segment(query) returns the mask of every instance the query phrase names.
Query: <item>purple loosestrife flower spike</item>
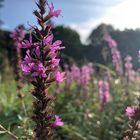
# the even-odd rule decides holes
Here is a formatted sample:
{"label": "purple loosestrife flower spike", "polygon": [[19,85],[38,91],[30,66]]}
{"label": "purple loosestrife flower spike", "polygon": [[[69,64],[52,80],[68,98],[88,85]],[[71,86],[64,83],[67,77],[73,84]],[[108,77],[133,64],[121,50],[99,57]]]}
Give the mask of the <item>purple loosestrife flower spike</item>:
{"label": "purple loosestrife flower spike", "polygon": [[134,108],[128,106],[126,109],[126,115],[130,120],[134,114],[135,110],[134,112]]}
{"label": "purple loosestrife flower spike", "polygon": [[71,71],[69,69],[67,64],[64,65],[65,70],[65,74],[66,78],[65,83],[65,91],[69,91],[71,87],[73,80],[72,82],[72,78]]}
{"label": "purple loosestrife flower spike", "polygon": [[[60,50],[64,49],[64,47],[60,45],[63,43],[59,40],[54,41],[54,37],[51,30],[51,25],[47,24],[50,19],[54,17],[58,17],[60,14],[60,10],[54,10],[54,8],[53,4],[49,5],[47,1],[48,0],[38,0],[37,5],[39,9],[34,11],[34,15],[36,16],[38,23],[40,27],[33,27],[32,31],[30,35],[29,40],[23,40],[21,48],[27,49],[26,54],[26,55],[22,62],[21,61],[21,66],[23,73],[29,77],[30,77],[31,81],[31,82],[34,86],[34,90],[32,92],[33,97],[34,95],[33,110],[33,114],[32,118],[35,123],[35,126],[33,139],[36,140],[48,140],[52,138],[53,138],[54,127],[57,126],[61,126],[64,124],[59,117],[54,115],[54,111],[52,105],[53,100],[54,101],[55,97],[48,92],[48,87],[52,84],[50,83],[55,82],[59,83],[62,82],[65,78],[65,74],[64,72],[60,73],[59,66],[60,58],[58,58],[58,54]],[[48,6],[48,10],[49,10],[47,15],[45,14],[46,10],[46,5]],[[34,38],[35,36],[36,40],[34,43],[32,37],[33,37],[32,33],[34,33]]]}
{"label": "purple loosestrife flower spike", "polygon": [[138,52],[138,62],[140,62],[140,49]]}
{"label": "purple loosestrife flower spike", "polygon": [[81,82],[80,77],[81,75],[80,68],[77,68],[79,67],[75,64],[73,64],[71,68],[71,72],[72,80],[76,82],[78,86],[79,85],[80,85]]}
{"label": "purple loosestrife flower spike", "polygon": [[127,57],[126,55],[125,62],[125,66],[124,64],[125,70],[125,75],[127,79],[128,83],[130,81],[133,81],[135,76],[135,71],[133,69],[133,65],[131,61],[132,61],[132,57],[128,55]]}
{"label": "purple loosestrife flower spike", "polygon": [[84,97],[88,97],[89,91],[89,86],[93,75],[94,71],[91,64],[89,63],[90,64],[85,64],[81,69],[81,74],[79,78],[80,78],[80,85],[83,92],[82,94],[85,95],[82,97],[86,98]]}
{"label": "purple loosestrife flower spike", "polygon": [[14,56],[13,56],[14,58],[12,62],[13,66],[12,64],[14,73],[15,80],[17,81],[17,87],[19,91],[23,86],[22,77],[22,73],[20,68],[21,58],[21,49],[20,49],[22,44],[23,38],[24,40],[25,34],[24,27],[22,26],[18,26],[10,35],[11,39],[12,38],[14,45],[13,49],[14,51]]}
{"label": "purple loosestrife flower spike", "polygon": [[55,79],[57,83],[62,83],[60,82],[64,81],[65,77],[64,79],[65,75],[65,72],[60,73],[60,71],[57,71],[55,75]]}
{"label": "purple loosestrife flower spike", "polygon": [[117,47],[117,42],[113,39],[112,38],[107,32],[104,36],[104,39],[108,44],[111,50],[112,56],[112,61],[115,67],[115,69],[117,73],[117,74],[122,75],[123,71],[122,70],[122,63],[120,53]]}
{"label": "purple loosestrife flower spike", "polygon": [[21,49],[22,48],[27,48],[25,49],[31,48],[32,44],[33,46],[32,41],[32,34],[30,32],[29,42],[28,40],[24,40],[22,43]]}
{"label": "purple loosestrife flower spike", "polygon": [[100,80],[99,83],[99,93],[100,99],[101,109],[105,108],[104,107],[110,100],[109,86],[109,83],[108,82],[104,80]]}
{"label": "purple loosestrife flower spike", "polygon": [[92,75],[93,74],[93,70],[91,65],[89,64],[85,65],[84,65],[81,70],[81,84],[87,86],[88,86],[89,83]]}
{"label": "purple loosestrife flower spike", "polygon": [[86,95],[87,96],[89,88],[89,83],[93,75],[94,71],[93,67],[92,69],[92,64],[91,63],[83,65],[83,67],[81,69],[75,64],[72,65],[71,70],[69,70],[67,65],[65,65],[65,69],[66,77],[67,77],[65,83],[66,84],[65,87],[68,91],[70,89],[72,82],[75,82],[77,84],[78,88],[78,92],[80,92],[80,91],[84,93],[84,95]]}

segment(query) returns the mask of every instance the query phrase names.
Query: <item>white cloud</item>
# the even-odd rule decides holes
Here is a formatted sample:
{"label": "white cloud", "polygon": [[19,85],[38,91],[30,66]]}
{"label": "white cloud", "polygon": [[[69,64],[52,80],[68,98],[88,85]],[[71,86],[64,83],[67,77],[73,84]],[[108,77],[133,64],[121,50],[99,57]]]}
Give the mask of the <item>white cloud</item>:
{"label": "white cloud", "polygon": [[78,24],[76,23],[70,24],[70,27],[77,30],[80,33],[82,42],[85,42],[89,34],[92,30],[94,28],[98,25],[102,23],[111,24],[116,28],[118,28],[122,30],[126,28],[130,28],[135,29],[140,27],[140,14],[139,16],[140,10],[140,0],[127,0],[119,4],[113,6],[108,9],[107,10],[102,17],[95,19],[91,19],[85,22]]}
{"label": "white cloud", "polygon": [[100,24],[101,22],[97,20],[96,21],[91,19],[90,21],[89,19],[89,21],[78,24],[75,23],[74,25],[74,23],[69,25],[72,29],[76,30],[80,35],[81,37],[81,41],[84,43],[86,43],[86,40],[93,28],[94,28]]}
{"label": "white cloud", "polygon": [[140,0],[128,0],[126,1],[115,7],[115,6],[110,9],[109,10],[106,16],[103,20],[108,23],[110,23],[114,25],[116,27],[121,29],[128,28],[132,28],[134,29],[140,27],[140,14],[139,16],[140,10]]}

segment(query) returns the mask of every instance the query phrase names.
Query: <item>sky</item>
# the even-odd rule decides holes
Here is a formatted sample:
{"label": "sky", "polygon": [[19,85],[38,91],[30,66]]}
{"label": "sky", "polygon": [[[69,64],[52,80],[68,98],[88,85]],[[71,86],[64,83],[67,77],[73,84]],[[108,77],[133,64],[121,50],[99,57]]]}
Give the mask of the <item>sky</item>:
{"label": "sky", "polygon": [[[55,24],[58,25],[62,25],[69,26],[74,29],[78,31],[81,37],[81,40],[84,42],[92,30],[100,24],[102,23],[111,24],[116,28],[123,30],[123,29],[128,28],[137,29],[135,28],[140,28],[140,0],[51,0],[54,4],[56,9],[60,9],[62,10],[62,14],[59,18],[54,20]],[[10,30],[13,30],[16,26],[20,24],[24,24],[27,28],[30,24],[36,25],[36,20],[34,16],[32,14],[33,10],[36,8],[35,1],[36,0],[4,0],[3,5],[4,5],[2,9],[0,9],[0,18],[4,21],[3,28]]]}

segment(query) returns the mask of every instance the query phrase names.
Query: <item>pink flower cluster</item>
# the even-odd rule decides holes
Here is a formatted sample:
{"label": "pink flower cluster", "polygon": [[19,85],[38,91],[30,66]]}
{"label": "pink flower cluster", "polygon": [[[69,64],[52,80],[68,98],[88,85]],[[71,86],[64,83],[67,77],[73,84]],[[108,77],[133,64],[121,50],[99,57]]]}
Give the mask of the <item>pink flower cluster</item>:
{"label": "pink flower cluster", "polygon": [[17,81],[17,87],[18,89],[22,87],[24,85],[20,83],[22,82],[21,81],[22,75],[20,65],[22,56],[21,55],[21,46],[23,39],[24,41],[25,33],[24,28],[23,26],[19,26],[10,34],[10,38],[11,37],[13,42],[13,46],[12,50],[14,51],[14,55],[12,56],[11,63],[13,67],[14,76],[16,81]]}
{"label": "pink flower cluster", "polygon": [[131,119],[135,112],[134,108],[129,106],[126,108],[126,116],[130,119]]}
{"label": "pink flower cluster", "polygon": [[81,69],[81,85],[88,85],[89,82],[91,78],[91,76],[94,72],[93,67],[92,69],[92,64],[90,63],[86,65],[84,65]]}
{"label": "pink flower cluster", "polygon": [[50,6],[47,2],[47,4],[49,8],[49,12],[48,16],[50,17],[54,17],[52,16],[57,17],[61,14],[61,10],[54,10],[54,6],[52,2]]}
{"label": "pink flower cluster", "polygon": [[81,74],[81,71],[79,67],[75,64],[73,64],[71,68],[71,72],[70,73],[72,74],[70,74],[72,78],[71,79],[77,83],[79,86],[80,84],[81,79],[80,81]]}
{"label": "pink flower cluster", "polygon": [[128,81],[130,81],[134,80],[135,72],[133,69],[133,65],[131,61],[132,61],[132,57],[128,55],[127,57],[126,55],[125,62],[125,66],[124,64],[125,68],[125,75]]}
{"label": "pink flower cluster", "polygon": [[66,82],[69,83],[70,86],[70,83],[74,82],[72,81],[77,82],[75,83],[79,86],[88,86],[88,84],[91,79],[94,72],[94,69],[92,68],[92,64],[91,63],[83,65],[81,69],[75,64],[74,63],[69,71],[67,67],[65,72],[67,77],[66,80]]}
{"label": "pink flower cluster", "polygon": [[109,88],[109,83],[108,82],[104,80],[100,80],[99,83],[99,90],[100,100],[101,108],[103,108],[106,104],[107,103],[110,101],[110,97]]}
{"label": "pink flower cluster", "polygon": [[[59,68],[58,68],[60,60],[57,56],[58,56],[58,51],[60,51],[60,50],[65,48],[60,46],[62,42],[59,40],[53,42],[53,38],[54,38],[52,33],[51,33],[44,37],[42,42],[37,42],[33,43],[32,39],[32,35],[30,33],[30,37],[29,40],[24,40],[22,43],[21,48],[23,48],[27,49],[25,58],[24,59],[21,64],[21,66],[22,70],[25,75],[29,75],[32,77],[37,77],[46,79],[52,77],[50,78],[54,78],[57,83],[62,82],[64,79],[64,72],[60,73]],[[47,4],[49,9],[48,16],[46,16],[50,18],[54,17],[58,17],[60,15],[61,11],[62,10],[54,10],[54,7],[52,2],[50,7],[47,1]],[[43,48],[42,46],[43,43]]]}
{"label": "pink flower cluster", "polygon": [[54,78],[56,82],[62,82],[64,79],[65,72],[60,73],[59,68],[58,68],[60,60],[57,56],[59,50],[64,49],[64,47],[61,47],[61,42],[62,41],[58,40],[54,42],[53,41],[53,35],[51,34],[43,38],[43,46],[45,47],[41,47],[41,45],[39,42],[33,43],[32,42],[32,38],[31,34],[30,37],[29,41],[27,40],[25,40],[22,44],[21,48],[25,48],[29,50],[26,51],[26,55],[24,59],[21,64],[21,66],[22,70],[25,75],[29,75],[32,77],[48,78],[50,74],[52,78]]}
{"label": "pink flower cluster", "polygon": [[13,40],[14,42],[15,47],[20,48],[21,47],[21,43],[25,36],[25,32],[23,28],[24,27],[17,27],[14,32],[11,33],[10,36]]}
{"label": "pink flower cluster", "polygon": [[140,49],[138,52],[138,62],[140,62]]}
{"label": "pink flower cluster", "polygon": [[64,123],[58,115],[55,115],[55,120],[53,124],[55,126],[63,126],[64,124]]}
{"label": "pink flower cluster", "polygon": [[117,44],[115,40],[113,39],[112,38],[109,34],[105,34],[104,37],[104,39],[108,44],[111,50],[112,56],[112,61],[115,67],[116,71],[118,74],[122,74],[122,66],[120,53],[117,47]]}
{"label": "pink flower cluster", "polygon": [[69,88],[70,88],[72,80],[72,75],[70,70],[69,72],[69,68],[67,64],[64,65],[66,79],[65,80],[65,87],[67,91]]}

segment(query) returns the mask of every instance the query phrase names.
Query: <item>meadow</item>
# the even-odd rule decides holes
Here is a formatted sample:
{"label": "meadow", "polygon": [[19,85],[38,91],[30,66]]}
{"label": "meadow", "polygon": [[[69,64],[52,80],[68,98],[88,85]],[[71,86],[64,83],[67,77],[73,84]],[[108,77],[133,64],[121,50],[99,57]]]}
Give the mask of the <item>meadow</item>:
{"label": "meadow", "polygon": [[[87,82],[79,85],[76,80],[79,80],[76,72],[75,76],[75,71],[80,69],[73,64],[72,71],[65,70],[67,74],[66,77],[67,78],[61,85],[53,84],[49,91],[50,93],[58,95],[55,104],[53,105],[55,109],[55,113],[60,115],[64,123],[64,126],[58,127],[55,131],[55,139],[57,140],[61,139],[72,140],[117,140],[122,139],[123,134],[127,127],[128,123],[128,118],[125,112],[127,106],[135,106],[138,104],[136,99],[139,95],[139,78],[129,83],[129,87],[128,85],[126,77],[122,76],[118,77],[114,71],[105,66],[99,65],[100,71],[96,72],[95,69],[97,66],[94,66],[95,68],[92,68],[93,73],[85,73],[90,74]],[[0,100],[0,108],[1,106],[0,121],[1,125],[5,127],[6,129],[19,137],[19,139],[31,139],[33,132],[33,127],[34,125],[31,118],[32,116],[32,103],[33,99],[31,94],[29,92],[33,87],[28,83],[26,83],[21,91],[22,97],[18,96],[18,90],[17,92],[16,82],[12,75],[4,74],[7,80],[1,79],[0,90],[1,95]],[[105,78],[107,75],[106,71],[109,70],[112,74],[111,78],[108,82],[109,86],[109,97],[100,97],[105,95],[101,95],[100,90],[99,81]],[[15,139],[5,131],[1,129],[0,139],[4,140]],[[83,75],[80,73],[79,78]]]}
{"label": "meadow", "polygon": [[[12,44],[12,49],[2,49],[3,53],[0,53],[1,70],[0,71],[0,140],[71,140],[140,140],[140,74],[139,68],[135,68],[133,65],[133,59],[129,53],[122,57],[119,49],[119,45],[115,39],[105,29],[98,43],[103,42],[107,49],[112,63],[104,64],[84,60],[83,63],[78,63],[68,56],[64,55],[61,56],[61,51],[67,49],[67,46],[63,46],[62,40],[57,40],[53,34],[53,26],[50,21],[52,18],[56,18],[61,14],[61,10],[55,10],[52,2],[50,6],[46,0],[40,0],[36,3],[37,9],[33,13],[37,20],[38,26],[31,26],[31,29],[27,31],[24,27],[20,25],[14,31],[9,33],[7,38],[11,38],[12,42],[6,42],[7,45]],[[140,52],[136,52],[135,59],[137,56],[137,63],[140,63]],[[108,59],[105,52],[103,53],[103,57]],[[46,15],[46,5],[48,9],[48,13]]]}

